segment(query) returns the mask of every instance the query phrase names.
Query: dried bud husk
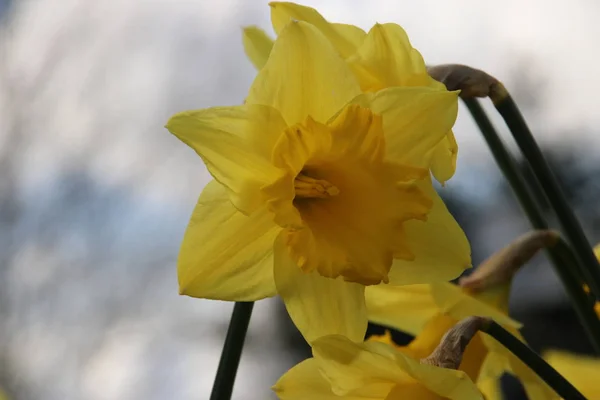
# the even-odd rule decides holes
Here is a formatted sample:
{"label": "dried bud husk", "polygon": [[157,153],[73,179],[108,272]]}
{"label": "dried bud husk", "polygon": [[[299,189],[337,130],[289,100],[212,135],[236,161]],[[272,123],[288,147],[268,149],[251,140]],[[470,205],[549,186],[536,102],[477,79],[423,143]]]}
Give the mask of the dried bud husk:
{"label": "dried bud husk", "polygon": [[462,361],[464,352],[467,346],[476,333],[480,330],[484,330],[491,320],[488,318],[472,316],[462,320],[447,331],[434,351],[427,357],[420,360],[420,364],[426,364],[449,369],[458,369]]}
{"label": "dried bud husk", "polygon": [[457,90],[461,90],[460,97],[464,98],[485,97],[490,97],[494,103],[496,103],[506,97],[508,94],[502,83],[492,76],[483,71],[467,66],[459,64],[444,64],[442,65],[427,67],[427,71],[431,77],[445,85],[449,91]]}
{"label": "dried bud husk", "polygon": [[555,231],[549,230],[535,230],[527,233],[519,237],[507,246],[493,254],[468,276],[460,278],[459,283],[460,286],[474,292],[478,292],[496,286],[509,283],[516,272],[534,256],[537,252],[543,248],[552,246],[556,244],[559,238],[559,234]]}

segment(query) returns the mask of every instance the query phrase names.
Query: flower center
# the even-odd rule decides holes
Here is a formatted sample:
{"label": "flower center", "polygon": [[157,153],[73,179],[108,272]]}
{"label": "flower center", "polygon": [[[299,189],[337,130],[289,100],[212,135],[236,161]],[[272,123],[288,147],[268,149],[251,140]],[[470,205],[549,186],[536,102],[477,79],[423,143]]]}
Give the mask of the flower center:
{"label": "flower center", "polygon": [[327,198],[339,195],[339,189],[327,181],[322,179],[315,179],[300,172],[294,180],[295,198]]}
{"label": "flower center", "polygon": [[385,161],[385,141],[381,117],[358,105],[349,105],[327,124],[319,123],[308,116],[305,122],[285,129],[272,152],[272,164],[284,172],[280,178],[262,189],[275,222],[283,228],[289,255],[300,269],[307,273],[314,271],[325,277],[370,285],[389,282],[388,275],[394,258],[409,260],[414,259],[404,235],[403,222],[412,219],[424,219],[431,207],[431,201],[414,184],[415,180],[424,179],[429,171]]}

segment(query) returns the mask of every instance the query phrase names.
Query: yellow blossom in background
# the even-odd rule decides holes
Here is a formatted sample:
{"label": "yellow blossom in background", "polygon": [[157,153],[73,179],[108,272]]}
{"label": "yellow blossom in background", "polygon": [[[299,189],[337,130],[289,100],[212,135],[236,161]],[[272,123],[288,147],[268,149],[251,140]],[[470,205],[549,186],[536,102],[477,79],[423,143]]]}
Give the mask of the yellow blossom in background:
{"label": "yellow blossom in background", "polygon": [[[595,312],[599,319],[600,317],[600,301],[595,301],[594,305],[593,307]],[[590,294],[590,290],[588,285],[584,283],[583,288],[583,289],[586,294]],[[598,249],[597,251],[598,245],[594,250],[595,253],[597,257],[598,255]]]}
{"label": "yellow blossom in background", "polygon": [[557,350],[552,350],[545,353],[544,357],[549,364],[556,369],[559,373],[579,390],[588,400],[600,399],[600,385],[598,381],[600,369],[600,358],[580,355]]}
{"label": "yellow blossom in background", "polygon": [[308,399],[323,400],[360,400],[406,400],[410,399],[429,400],[483,400],[482,394],[464,372],[424,364],[387,344],[374,342],[356,343],[343,336],[335,335],[319,338],[313,344],[313,357],[302,362],[291,369],[277,382],[273,389],[281,400],[304,400]]}
{"label": "yellow blossom in background", "polygon": [[454,124],[457,112],[457,94],[440,87],[395,87],[365,95],[351,69],[320,30],[304,21],[292,21],[281,29],[266,62],[251,87],[244,105],[183,112],[170,118],[167,128],[200,155],[214,179],[203,190],[185,235],[178,260],[180,293],[195,297],[235,301],[252,301],[279,294],[294,322],[309,342],[326,334],[343,334],[356,341],[363,339],[367,324],[364,285],[422,283],[452,279],[470,266],[470,249],[466,237],[433,188],[428,172],[414,161],[426,158]]}
{"label": "yellow blossom in background", "polygon": [[[410,87],[430,87],[443,91],[444,85],[429,76],[421,54],[412,47],[405,31],[398,24],[375,24],[368,33],[356,26],[338,23],[331,23],[324,19],[315,9],[288,2],[271,2],[271,20],[275,31],[278,35],[290,20],[297,20],[309,22],[314,26],[329,40],[341,57],[345,59],[352,72],[356,77],[363,92],[375,92],[382,89],[399,86]],[[413,164],[430,169],[437,180],[444,183],[455,174],[458,147],[453,134],[450,130],[444,139],[431,149],[426,156],[412,159]],[[244,31],[243,41],[247,56],[258,70],[265,64],[272,46],[268,44],[271,40],[265,32],[256,27],[246,27]]]}
{"label": "yellow blossom in background", "polygon": [[[594,310],[599,319],[600,317],[600,301],[598,300],[597,299],[594,305]],[[593,249],[595,255],[599,262],[600,260],[600,244],[597,244]],[[583,289],[587,289],[586,292],[589,292],[589,289],[586,284],[586,287]]]}
{"label": "yellow blossom in background", "polygon": [[[439,343],[443,335],[461,319],[471,316],[490,317],[521,340],[524,340],[518,331],[520,324],[508,317],[508,301],[509,285],[504,285],[475,294],[450,283],[437,283],[426,285],[412,285],[401,287],[380,286],[367,288],[366,295],[369,319],[381,324],[416,335],[415,339],[406,346],[397,346],[398,350],[414,358],[423,358],[430,354]],[[506,372],[513,374],[521,381],[530,400],[544,400],[557,398],[553,391],[531,370],[507,349],[487,334],[479,332],[473,338],[467,347],[459,369],[465,372],[477,384],[488,400],[501,399],[497,380]],[[370,337],[370,340],[392,344],[391,335]],[[418,302],[414,296],[406,305],[399,304],[398,299],[407,298],[409,293],[420,293]],[[407,311],[408,318],[403,317]],[[416,318],[420,314],[422,318]]]}
{"label": "yellow blossom in background", "polygon": [[593,249],[595,255],[598,260],[600,260],[600,244],[597,244]]}

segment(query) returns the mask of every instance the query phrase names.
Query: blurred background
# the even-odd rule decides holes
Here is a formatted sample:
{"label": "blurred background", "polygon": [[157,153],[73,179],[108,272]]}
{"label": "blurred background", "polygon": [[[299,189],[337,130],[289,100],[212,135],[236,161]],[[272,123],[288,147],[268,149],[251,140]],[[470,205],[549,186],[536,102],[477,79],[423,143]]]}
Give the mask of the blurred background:
{"label": "blurred background", "polygon": [[[267,1],[249,0],[103,0],[0,0],[0,385],[13,400],[208,399],[233,304],[192,299],[178,296],[175,265],[180,241],[197,198],[209,176],[198,156],[162,128],[170,115],[183,110],[241,103],[256,72],[242,53],[241,26],[257,25],[271,32]],[[522,108],[594,243],[600,240],[599,184],[595,178],[600,171],[597,98],[600,87],[597,71],[600,3],[590,0],[510,0],[494,3],[477,1],[305,0],[303,4],[317,7],[328,19],[357,25],[367,30],[375,22],[400,22],[429,64],[457,62],[481,68],[503,80]],[[455,131],[460,147],[457,174],[441,192],[472,242],[475,265],[529,227],[466,110],[462,107]],[[284,371],[309,354],[278,300],[273,298],[256,304],[234,393],[235,400],[274,399],[269,388]],[[558,280],[542,255],[518,275],[511,298],[513,315],[525,322],[525,336],[537,350],[558,346],[580,352],[590,351]],[[509,398],[518,398],[518,389],[508,381]],[[506,134],[505,127],[496,116],[497,126]]]}

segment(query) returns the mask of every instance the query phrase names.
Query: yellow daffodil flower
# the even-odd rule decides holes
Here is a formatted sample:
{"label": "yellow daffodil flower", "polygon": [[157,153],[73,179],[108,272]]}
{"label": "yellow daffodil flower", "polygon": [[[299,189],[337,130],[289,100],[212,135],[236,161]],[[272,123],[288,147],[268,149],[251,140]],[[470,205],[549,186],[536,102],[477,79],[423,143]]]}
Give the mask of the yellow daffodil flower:
{"label": "yellow daffodil flower", "polygon": [[426,157],[444,137],[455,121],[457,110],[457,93],[434,87],[394,87],[371,94],[363,94],[355,75],[322,33],[310,23],[295,20],[282,28],[266,62],[251,87],[244,105],[185,112],[173,116],[167,124],[169,130],[198,153],[215,179],[207,185],[201,195],[186,232],[178,260],[180,293],[195,297],[235,301],[251,301],[280,294],[292,319],[309,342],[325,334],[343,334],[358,342],[363,340],[367,322],[364,287],[382,282],[393,284],[422,283],[452,279],[470,266],[470,248],[465,236],[434,190],[427,171],[414,165],[413,161]]}
{"label": "yellow daffodil flower", "polygon": [[[381,286],[368,288],[366,292],[367,304],[370,319],[384,325],[417,335],[407,346],[397,346],[397,349],[415,358],[422,358],[431,353],[447,330],[460,320],[469,316],[490,317],[521,340],[525,341],[518,331],[520,324],[508,317],[508,298],[509,284],[474,294],[451,283],[437,283],[426,285],[412,285],[401,287]],[[466,348],[460,368],[477,384],[488,400],[501,399],[497,380],[506,372],[514,374],[523,384],[530,400],[544,400],[557,398],[553,391],[538,376],[507,349],[487,334],[478,332]],[[419,303],[414,296],[405,306],[399,303],[397,299],[409,297],[411,293],[419,293]],[[390,334],[372,337],[370,340],[392,343]],[[408,309],[408,318],[403,317],[404,311]],[[420,313],[422,318],[417,318]]]}
{"label": "yellow daffodil flower", "polygon": [[600,244],[596,244],[598,245],[594,246],[593,250],[595,255],[598,260],[600,260]]}
{"label": "yellow daffodil flower", "polygon": [[600,399],[600,386],[598,383],[598,373],[600,370],[600,358],[580,355],[557,350],[552,350],[545,353],[544,357],[549,364],[553,367],[565,378],[572,384],[587,398],[591,400],[596,399]]}
{"label": "yellow daffodil flower", "polygon": [[361,399],[376,400],[402,400],[406,399],[433,400],[449,399],[454,400],[478,400],[483,398],[478,389],[464,372],[420,363],[416,360],[386,344],[374,342],[356,343],[343,336],[336,335],[321,337],[313,343],[313,357],[298,364],[283,375],[273,388],[280,400],[304,400],[308,399],[329,400],[357,400]]}
{"label": "yellow daffodil flower", "polygon": [[[596,300],[595,304],[594,305],[594,310],[599,319],[600,317],[600,301]],[[600,260],[600,244],[597,244],[593,249],[595,255],[599,262]],[[590,293],[590,289],[588,285],[584,283],[583,287],[584,291],[588,294]]]}
{"label": "yellow daffodil flower", "polygon": [[[429,76],[421,54],[413,48],[405,31],[396,24],[375,24],[368,33],[356,26],[329,22],[313,8],[287,2],[271,2],[271,19],[274,30],[278,35],[290,20],[306,21],[316,27],[331,43],[341,57],[345,59],[352,72],[356,77],[363,92],[374,92],[386,88],[399,86],[410,87],[429,87],[442,90],[445,86]],[[454,135],[450,130],[443,140],[438,143],[425,157],[411,160],[414,165],[430,168],[435,178],[443,184],[454,175],[458,148]],[[254,66],[259,70],[265,65],[272,47],[272,41],[266,33],[253,25],[244,29],[243,43],[247,54]]]}
{"label": "yellow daffodil flower", "polygon": [[[595,301],[593,308],[598,318],[600,318],[600,301]],[[590,289],[588,285],[584,283],[583,288],[584,292],[587,294],[591,293],[590,292]],[[596,248],[594,250],[596,254],[597,257],[598,255]]]}

